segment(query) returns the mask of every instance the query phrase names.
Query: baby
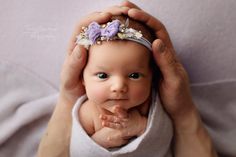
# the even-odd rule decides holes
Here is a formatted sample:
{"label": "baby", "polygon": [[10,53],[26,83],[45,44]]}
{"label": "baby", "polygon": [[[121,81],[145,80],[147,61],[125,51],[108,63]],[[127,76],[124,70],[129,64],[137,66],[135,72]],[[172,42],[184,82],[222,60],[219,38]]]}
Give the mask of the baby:
{"label": "baby", "polygon": [[[119,147],[128,143],[130,139],[134,139],[144,133],[146,128],[148,119],[150,104],[152,100],[152,86],[153,82],[157,82],[156,78],[157,74],[153,75],[156,71],[156,67],[153,63],[151,49],[151,44],[154,38],[146,26],[136,21],[127,19],[125,16],[114,16],[111,22],[101,25],[93,21],[88,27],[84,27],[83,30],[78,37],[77,44],[83,45],[89,50],[87,63],[83,72],[83,82],[86,92],[86,96],[79,98],[73,110],[73,119],[76,119],[76,126],[79,122],[82,128],[73,126],[72,135],[73,137],[73,130],[77,131],[86,132],[91,138],[91,139],[104,148],[110,148]],[[72,138],[72,147],[76,147],[73,143],[74,138]],[[88,147],[87,150],[92,149]]]}

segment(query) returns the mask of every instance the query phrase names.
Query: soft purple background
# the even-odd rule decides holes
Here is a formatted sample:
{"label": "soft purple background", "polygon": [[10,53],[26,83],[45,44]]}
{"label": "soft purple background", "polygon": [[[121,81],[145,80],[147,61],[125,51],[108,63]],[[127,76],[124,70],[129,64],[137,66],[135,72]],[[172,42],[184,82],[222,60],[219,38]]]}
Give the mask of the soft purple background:
{"label": "soft purple background", "polygon": [[[5,1],[1,0],[0,11],[0,56],[1,60],[6,60],[28,69],[52,84],[57,87],[59,83],[59,74],[66,50],[68,41],[77,21],[88,13],[105,8],[111,5],[119,4],[120,0],[88,0],[84,1],[80,0],[53,0],[49,1],[45,0],[17,0]],[[190,75],[191,82],[195,83],[235,79],[236,75],[236,43],[236,2],[233,0],[222,1],[222,0],[204,0],[199,1],[193,0],[180,0],[176,1],[170,0],[132,0],[137,4],[154,16],[160,19],[166,26],[169,32],[177,52]]]}
{"label": "soft purple background", "polygon": [[[178,55],[189,74],[192,86],[193,98],[199,110],[203,120],[211,136],[218,151],[220,152],[222,157],[235,156],[236,127],[235,123],[236,119],[236,99],[235,95],[236,91],[236,0],[139,0],[132,1],[154,16],[158,18],[166,25]],[[50,0],[1,0],[0,5],[0,61],[6,62],[12,66],[9,71],[2,71],[6,76],[0,76],[3,80],[9,78],[10,86],[18,85],[27,85],[32,78],[21,78],[28,75],[22,75],[19,79],[15,78],[23,72],[19,70],[23,68],[40,79],[42,83],[46,81],[58,90],[60,71],[66,51],[68,42],[76,23],[85,15],[96,10],[100,10],[114,4],[119,4],[120,0]],[[8,86],[3,81],[0,92],[4,93]],[[30,85],[30,90],[33,96],[36,92]],[[39,91],[44,87],[36,83],[32,85],[40,86]],[[11,101],[20,101],[21,99],[12,98]],[[11,153],[14,147],[10,147],[9,152]],[[5,70],[4,64],[1,64],[1,68]],[[0,107],[7,107],[3,105]]]}

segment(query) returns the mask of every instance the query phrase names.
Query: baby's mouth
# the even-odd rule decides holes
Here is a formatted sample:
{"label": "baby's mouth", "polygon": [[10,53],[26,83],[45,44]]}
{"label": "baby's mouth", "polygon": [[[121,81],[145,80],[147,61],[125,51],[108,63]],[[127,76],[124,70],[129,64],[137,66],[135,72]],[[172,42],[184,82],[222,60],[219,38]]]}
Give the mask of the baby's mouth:
{"label": "baby's mouth", "polygon": [[129,99],[122,98],[120,99],[110,99],[107,101],[114,102],[120,102],[127,101]]}
{"label": "baby's mouth", "polygon": [[120,99],[114,98],[110,99],[108,99],[107,102],[109,104],[110,108],[111,106],[122,105],[129,100],[125,98],[118,98]]}
{"label": "baby's mouth", "polygon": [[111,100],[127,100],[127,98],[110,98],[112,99],[108,99]]}
{"label": "baby's mouth", "polygon": [[112,96],[114,97],[110,97],[109,100],[114,101],[121,101],[128,100],[128,97],[126,96]]}
{"label": "baby's mouth", "polygon": [[119,106],[123,108],[123,107],[127,105],[124,104],[127,104],[128,99],[109,99],[108,104],[109,108],[112,108],[112,113],[113,111],[113,109],[117,106]]}

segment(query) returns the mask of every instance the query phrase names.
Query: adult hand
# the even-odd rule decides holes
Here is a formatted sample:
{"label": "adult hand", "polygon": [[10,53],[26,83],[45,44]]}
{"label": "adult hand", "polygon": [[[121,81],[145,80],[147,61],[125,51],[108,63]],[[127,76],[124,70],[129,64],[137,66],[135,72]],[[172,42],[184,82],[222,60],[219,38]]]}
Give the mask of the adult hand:
{"label": "adult hand", "polygon": [[71,129],[72,121],[71,116],[71,112],[73,105],[79,96],[84,95],[84,90],[81,79],[81,74],[84,67],[86,63],[86,50],[82,47],[76,45],[76,37],[81,30],[82,26],[85,26],[94,21],[101,23],[106,22],[111,18],[111,14],[107,13],[102,13],[96,12],[89,15],[79,22],[78,26],[76,28],[70,41],[69,46],[68,52],[66,56],[64,64],[62,68],[61,77],[60,92],[57,104],[55,108],[52,116],[49,122],[48,127],[45,134],[42,139],[38,151],[38,156],[41,157],[59,157],[57,156],[65,157],[69,156],[69,150]]}
{"label": "adult hand", "polygon": [[82,71],[86,63],[87,57],[87,50],[82,46],[77,45],[76,42],[76,37],[80,32],[83,26],[86,26],[93,21],[95,21],[99,23],[103,23],[108,21],[110,19],[111,15],[112,14],[106,13],[94,12],[81,20],[76,27],[74,32],[69,43],[68,53],[67,54],[62,68],[61,75],[60,93],[60,97],[65,100],[68,104],[74,104],[78,97],[86,93],[82,84],[82,80],[81,74],[82,76]]}
{"label": "adult hand", "polygon": [[[83,87],[81,77],[83,69],[86,63],[87,57],[87,52],[84,47],[76,45],[76,36],[81,32],[82,26],[86,26],[90,23],[94,21],[101,23],[105,23],[109,21],[112,15],[111,13],[105,12],[94,12],[81,20],[75,28],[74,32],[69,43],[68,49],[62,69],[61,74],[61,79],[59,96],[57,104],[55,108],[52,116],[48,124],[47,130],[42,139],[38,151],[38,157],[56,157],[60,156],[64,157],[69,156],[69,149],[71,129],[72,121],[71,116],[71,112],[72,108],[78,97],[86,93]],[[127,14],[128,8],[124,7],[125,8],[113,9],[117,15],[122,13]]]}
{"label": "adult hand", "polygon": [[193,156],[216,157],[217,155],[210,138],[202,122],[199,114],[193,102],[189,86],[189,81],[188,76],[183,66],[176,57],[174,49],[171,41],[167,31],[164,25],[157,19],[142,10],[134,4],[128,1],[123,1],[121,6],[129,7],[128,16],[136,20],[143,22],[153,30],[158,38],[154,41],[152,45],[153,53],[156,63],[160,69],[163,77],[159,84],[159,91],[161,100],[166,110],[172,118],[174,125],[175,130],[174,151],[174,156],[181,157]]}
{"label": "adult hand", "polygon": [[157,19],[142,10],[134,4],[128,1],[124,1],[121,5],[124,6],[129,7],[128,16],[136,20],[140,21],[144,23],[148,26],[154,31],[157,38],[152,45],[153,51],[153,55],[157,65],[159,67],[162,74],[162,78],[159,84],[159,92],[161,100],[166,110],[172,118],[174,122],[178,122],[182,120],[195,110],[195,106],[193,103],[189,87],[189,81],[188,76],[182,64],[180,63],[175,54],[175,51],[167,31],[164,25]]}

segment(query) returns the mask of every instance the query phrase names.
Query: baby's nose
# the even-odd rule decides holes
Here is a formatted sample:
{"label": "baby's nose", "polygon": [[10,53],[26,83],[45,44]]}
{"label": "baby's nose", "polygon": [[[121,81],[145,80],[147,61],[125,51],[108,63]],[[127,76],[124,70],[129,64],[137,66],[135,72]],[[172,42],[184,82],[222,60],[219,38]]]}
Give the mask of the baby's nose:
{"label": "baby's nose", "polygon": [[118,78],[114,80],[111,86],[111,91],[114,92],[120,92],[124,93],[127,92],[128,88],[125,80],[121,78]]}

